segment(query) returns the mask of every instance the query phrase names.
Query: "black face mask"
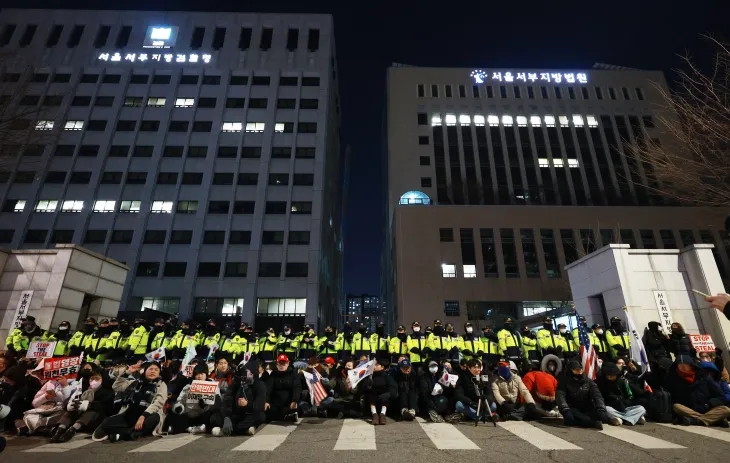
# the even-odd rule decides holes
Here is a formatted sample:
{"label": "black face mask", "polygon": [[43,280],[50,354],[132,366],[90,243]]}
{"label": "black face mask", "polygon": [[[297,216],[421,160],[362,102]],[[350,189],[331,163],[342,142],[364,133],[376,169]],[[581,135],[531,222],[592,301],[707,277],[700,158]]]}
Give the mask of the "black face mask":
{"label": "black face mask", "polygon": [[164,331],[164,326],[161,326],[155,325],[153,329],[154,332],[158,333]]}
{"label": "black face mask", "polygon": [[582,381],[584,379],[584,375],[582,373],[580,374],[575,374],[571,371],[569,370],[566,374],[567,374],[567,376],[573,380],[573,381],[578,382]]}
{"label": "black face mask", "polygon": [[94,330],[95,326],[90,324],[85,324],[83,328],[83,332],[86,334],[91,334]]}
{"label": "black face mask", "polygon": [[548,330],[552,330],[553,326],[552,324],[544,323],[543,326],[544,329]]}
{"label": "black face mask", "polygon": [[208,334],[212,334],[216,333],[216,326],[212,325],[208,325],[206,328],[206,330]]}
{"label": "black face mask", "polygon": [[404,331],[404,333],[397,333],[397,338],[401,341],[405,341],[407,339],[407,335]]}
{"label": "black face mask", "polygon": [[191,335],[194,333],[194,329],[190,327],[186,328],[183,328],[182,330],[183,334],[187,335]]}
{"label": "black face mask", "polygon": [[383,336],[384,332],[384,327],[379,326],[376,328],[376,332],[379,336]]}
{"label": "black face mask", "polygon": [[344,326],[344,330],[343,330],[345,334],[347,334],[352,333],[352,329],[351,325],[348,324]]}
{"label": "black face mask", "polygon": [[514,326],[510,323],[506,323],[505,325],[504,323],[504,329],[509,330],[507,331],[512,331],[513,327]]}
{"label": "black face mask", "polygon": [[433,333],[437,336],[443,336],[445,333],[445,331],[443,327],[441,326],[437,326],[433,328]]}
{"label": "black face mask", "polygon": [[366,328],[359,328],[358,331],[360,334],[364,335],[366,332]]}

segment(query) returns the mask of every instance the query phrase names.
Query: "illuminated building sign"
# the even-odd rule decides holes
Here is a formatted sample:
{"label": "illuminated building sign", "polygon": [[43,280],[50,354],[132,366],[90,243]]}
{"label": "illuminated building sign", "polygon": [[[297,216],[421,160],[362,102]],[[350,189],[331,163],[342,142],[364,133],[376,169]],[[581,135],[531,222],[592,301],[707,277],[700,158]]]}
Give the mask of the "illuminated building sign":
{"label": "illuminated building sign", "polygon": [[178,63],[203,64],[209,64],[212,58],[210,54],[186,53],[122,53],[118,52],[110,53],[105,52],[98,55],[97,60],[111,62],[122,62],[122,61],[134,63],[138,62],[143,63],[148,61],[155,62]]}
{"label": "illuminated building sign", "polygon": [[476,84],[482,84],[489,80],[503,82],[527,81],[534,82],[539,81],[543,82],[566,83],[579,83],[584,84],[588,82],[587,73],[571,73],[549,72],[523,72],[501,71],[486,71],[481,69],[472,71],[470,75],[474,80]]}
{"label": "illuminated building sign", "polygon": [[178,33],[178,27],[174,26],[149,26],[143,42],[143,48],[172,48],[175,44]]}

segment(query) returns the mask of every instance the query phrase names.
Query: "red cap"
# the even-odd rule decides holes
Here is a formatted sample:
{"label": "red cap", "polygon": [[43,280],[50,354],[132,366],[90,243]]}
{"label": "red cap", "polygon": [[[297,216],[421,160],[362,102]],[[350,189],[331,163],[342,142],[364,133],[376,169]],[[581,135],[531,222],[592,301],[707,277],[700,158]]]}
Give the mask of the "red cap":
{"label": "red cap", "polygon": [[289,363],[289,358],[284,354],[279,354],[277,358],[277,363]]}
{"label": "red cap", "polygon": [[335,365],[336,362],[335,361],[332,356],[329,356],[324,359],[324,363],[328,364],[329,365]]}

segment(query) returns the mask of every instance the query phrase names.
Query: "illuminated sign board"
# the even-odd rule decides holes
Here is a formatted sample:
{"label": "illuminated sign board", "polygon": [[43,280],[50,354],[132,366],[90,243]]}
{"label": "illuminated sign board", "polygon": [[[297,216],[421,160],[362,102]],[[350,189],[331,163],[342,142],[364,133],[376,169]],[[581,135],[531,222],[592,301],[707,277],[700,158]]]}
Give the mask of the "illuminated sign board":
{"label": "illuminated sign board", "polygon": [[143,48],[170,48],[174,46],[177,38],[179,28],[176,26],[163,26],[149,26],[146,33],[143,44]]}
{"label": "illuminated sign board", "polygon": [[203,64],[210,64],[212,57],[210,54],[189,53],[137,53],[105,52],[98,55],[97,60],[111,62],[129,62],[134,63],[155,62],[178,63]]}
{"label": "illuminated sign board", "polygon": [[472,71],[470,75],[476,84],[486,83],[488,81],[511,82],[519,81],[528,82],[526,81],[534,82],[539,81],[543,82],[566,83],[579,83],[584,84],[588,82],[587,73],[581,73],[541,72],[543,71],[533,72],[493,71],[487,71],[478,69]]}

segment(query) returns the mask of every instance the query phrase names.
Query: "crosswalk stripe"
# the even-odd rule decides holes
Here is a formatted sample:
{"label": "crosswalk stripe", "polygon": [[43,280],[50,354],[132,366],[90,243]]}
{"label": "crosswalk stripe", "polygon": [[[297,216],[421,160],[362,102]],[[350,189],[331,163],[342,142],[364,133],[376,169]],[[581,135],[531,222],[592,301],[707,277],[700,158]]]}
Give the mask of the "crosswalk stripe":
{"label": "crosswalk stripe", "polygon": [[445,423],[434,423],[426,422],[423,418],[417,417],[418,423],[437,449],[442,450],[476,450],[480,449],[477,445],[465,436],[453,425]]}
{"label": "crosswalk stripe", "polygon": [[89,438],[82,438],[80,439],[76,439],[63,443],[46,444],[30,449],[25,450],[22,452],[37,453],[60,453],[83,447],[94,442]]}
{"label": "crosswalk stripe", "polygon": [[181,436],[158,438],[147,444],[135,449],[129,451],[130,453],[139,452],[168,452],[183,446],[200,438],[202,436],[196,435],[185,435]]}
{"label": "crosswalk stripe", "polygon": [[647,449],[681,449],[686,447],[641,433],[620,427],[605,426],[603,431],[599,431],[603,434],[632,444],[640,448]]}
{"label": "crosswalk stripe", "polygon": [[375,426],[363,420],[357,419],[346,419],[342,424],[340,431],[334,450],[376,450],[376,445]]}
{"label": "crosswalk stripe", "polygon": [[284,442],[291,433],[297,428],[301,421],[294,423],[290,423],[286,425],[273,424],[269,424],[262,428],[252,437],[233,449],[233,451],[272,451]]}
{"label": "crosswalk stripe", "polygon": [[582,448],[574,444],[547,432],[541,429],[523,421],[505,421],[497,424],[502,428],[517,436],[541,450],[582,450]]}
{"label": "crosswalk stripe", "polygon": [[727,442],[730,442],[730,432],[722,431],[715,429],[710,428],[703,426],[679,426],[671,424],[665,423],[655,423],[662,426],[687,432]]}

